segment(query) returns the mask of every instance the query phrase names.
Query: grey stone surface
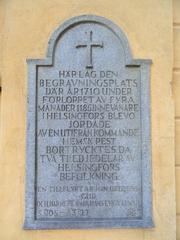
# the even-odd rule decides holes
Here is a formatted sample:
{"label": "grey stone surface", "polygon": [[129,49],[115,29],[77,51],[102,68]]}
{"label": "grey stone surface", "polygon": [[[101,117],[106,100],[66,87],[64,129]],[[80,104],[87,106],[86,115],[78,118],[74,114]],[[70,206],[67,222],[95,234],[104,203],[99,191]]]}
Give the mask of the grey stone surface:
{"label": "grey stone surface", "polygon": [[46,60],[28,59],[29,92],[28,103],[26,186],[26,208],[24,229],[78,228],[99,228],[105,227],[114,228],[127,227],[131,228],[142,227],[153,227],[151,205],[151,150],[150,127],[150,70],[151,60],[133,60],[127,39],[122,31],[110,21],[101,17],[88,15],[73,18],[67,21],[56,30],[49,41]]}

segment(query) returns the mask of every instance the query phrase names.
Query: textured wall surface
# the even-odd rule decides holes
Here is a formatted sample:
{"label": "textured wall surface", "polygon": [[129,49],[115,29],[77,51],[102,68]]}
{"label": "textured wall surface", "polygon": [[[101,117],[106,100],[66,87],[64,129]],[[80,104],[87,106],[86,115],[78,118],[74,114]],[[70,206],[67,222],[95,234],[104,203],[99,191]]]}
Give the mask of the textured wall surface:
{"label": "textured wall surface", "polygon": [[173,92],[175,103],[175,163],[176,183],[176,211],[177,217],[176,215],[177,225],[177,240],[180,240],[180,146],[180,95],[180,1],[178,0],[173,0],[173,20],[174,46],[173,45],[174,51],[174,58],[173,79]]}
{"label": "textured wall surface", "polygon": [[[94,0],[26,0],[0,0],[0,27],[1,31],[0,46],[0,75],[2,79],[1,110],[1,138],[2,146],[0,166],[0,179],[1,183],[0,198],[0,240],[7,240],[55,240],[59,239],[68,240],[133,240],[176,240],[175,207],[174,128],[174,105],[171,88],[173,61],[173,29],[172,22],[173,13],[171,0]],[[152,134],[153,194],[153,209],[155,228],[151,229],[130,229],[86,230],[60,230],[26,231],[22,229],[24,217],[24,195],[26,116],[27,74],[26,58],[44,58],[48,40],[52,32],[65,20],[74,16],[88,13],[99,15],[108,18],[121,27],[127,36],[133,53],[134,58],[150,58],[153,62],[151,70],[151,96]],[[174,24],[175,38],[174,42],[177,47],[175,58],[174,85],[180,86],[178,82],[180,63],[180,53],[178,45],[180,37],[178,24]],[[178,106],[176,106],[176,130],[178,133]],[[173,15],[177,23],[179,17],[177,12]],[[177,164],[180,154],[176,148]],[[178,100],[178,91],[175,87],[175,95]],[[176,142],[180,139],[177,133]],[[177,5],[177,9],[180,1],[176,0]],[[177,166],[176,173],[180,172]]]}

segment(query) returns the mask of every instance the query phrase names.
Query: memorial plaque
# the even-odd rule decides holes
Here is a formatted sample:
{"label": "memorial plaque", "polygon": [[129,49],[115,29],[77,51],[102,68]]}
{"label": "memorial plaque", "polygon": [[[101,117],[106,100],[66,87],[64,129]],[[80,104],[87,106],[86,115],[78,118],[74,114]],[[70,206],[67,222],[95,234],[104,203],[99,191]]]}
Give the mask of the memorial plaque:
{"label": "memorial plaque", "polygon": [[95,228],[106,227],[110,228],[129,227],[152,227],[151,198],[151,156],[150,123],[150,89],[149,84],[151,60],[133,60],[127,39],[122,31],[110,21],[101,17],[87,15],[73,18],[67,21],[56,30],[49,41],[46,60],[28,59],[29,92],[28,101],[27,150],[26,211],[24,229],[78,228]]}

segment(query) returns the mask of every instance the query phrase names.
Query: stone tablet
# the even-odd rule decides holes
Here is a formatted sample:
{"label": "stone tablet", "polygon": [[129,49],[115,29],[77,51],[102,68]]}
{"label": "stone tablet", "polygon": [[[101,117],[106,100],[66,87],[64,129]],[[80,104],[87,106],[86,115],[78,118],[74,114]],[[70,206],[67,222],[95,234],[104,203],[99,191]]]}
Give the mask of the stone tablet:
{"label": "stone tablet", "polygon": [[28,105],[26,188],[26,211],[24,229],[78,228],[95,228],[106,227],[111,228],[130,227],[140,227],[144,228],[153,226],[151,208],[151,151],[150,128],[150,88],[149,84],[151,60],[133,60],[127,39],[122,31],[110,21],[101,17],[86,15],[70,19],[56,30],[49,41],[46,60],[28,59],[29,88]]}

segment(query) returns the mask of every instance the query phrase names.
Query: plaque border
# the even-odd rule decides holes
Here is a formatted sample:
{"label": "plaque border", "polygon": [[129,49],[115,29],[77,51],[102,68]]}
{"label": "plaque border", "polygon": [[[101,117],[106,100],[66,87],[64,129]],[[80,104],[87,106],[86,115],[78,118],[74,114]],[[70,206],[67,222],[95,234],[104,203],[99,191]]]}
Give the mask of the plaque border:
{"label": "plaque border", "polygon": [[[47,51],[45,59],[27,59],[28,71],[28,96],[27,101],[28,105],[27,120],[26,152],[26,182],[25,205],[25,218],[23,228],[26,229],[67,229],[111,228],[150,228],[154,227],[152,212],[152,181],[151,177],[152,173],[151,160],[151,133],[150,110],[150,67],[153,62],[149,59],[133,59],[127,38],[121,29],[111,21],[103,17],[92,15],[82,15],[80,16],[74,17],[64,22],[52,35],[48,43]],[[142,177],[142,219],[118,218],[97,219],[93,218],[77,220],[79,218],[65,219],[56,221],[38,220],[35,219],[36,212],[35,203],[36,193],[35,189],[36,169],[36,132],[37,116],[36,112],[37,94],[37,68],[40,66],[52,66],[54,61],[54,55],[56,44],[63,33],[74,26],[86,22],[98,23],[107,27],[117,35],[121,42],[125,52],[125,60],[127,69],[137,67],[140,69],[140,82],[141,121],[141,135]]]}

